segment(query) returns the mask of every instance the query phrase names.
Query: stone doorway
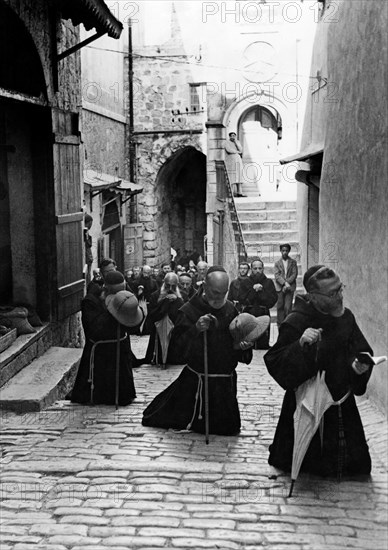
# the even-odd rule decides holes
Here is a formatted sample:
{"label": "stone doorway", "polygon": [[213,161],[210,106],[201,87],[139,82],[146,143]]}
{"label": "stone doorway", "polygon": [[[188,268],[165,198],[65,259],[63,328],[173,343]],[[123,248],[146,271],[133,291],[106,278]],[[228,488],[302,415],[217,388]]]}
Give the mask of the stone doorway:
{"label": "stone doorway", "polygon": [[204,251],[204,239],[206,232],[206,215],[205,211],[206,197],[206,156],[191,145],[177,150],[163,165],[160,169],[156,179],[155,192],[157,211],[155,218],[155,223],[157,230],[155,234],[155,264],[157,265],[170,260],[170,248],[179,249],[182,254],[184,250],[192,251],[195,247],[203,257]]}

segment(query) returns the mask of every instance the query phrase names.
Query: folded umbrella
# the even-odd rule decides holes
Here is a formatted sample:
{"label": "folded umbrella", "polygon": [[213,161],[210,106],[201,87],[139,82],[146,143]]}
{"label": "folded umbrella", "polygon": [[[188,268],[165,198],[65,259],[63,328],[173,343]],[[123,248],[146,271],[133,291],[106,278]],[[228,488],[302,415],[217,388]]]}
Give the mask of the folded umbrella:
{"label": "folded umbrella", "polygon": [[160,342],[162,353],[162,363],[164,367],[166,363],[169,345],[171,338],[171,334],[173,330],[174,325],[167,313],[163,318],[155,323],[156,332]]}
{"label": "folded umbrella", "polygon": [[323,371],[299,386],[296,391],[296,408],[294,414],[294,442],[291,475],[291,485],[289,495],[291,497],[295,482],[299,474],[302,463],[311,441],[319,426],[322,418],[327,409],[335,403],[325,382],[325,372]]}

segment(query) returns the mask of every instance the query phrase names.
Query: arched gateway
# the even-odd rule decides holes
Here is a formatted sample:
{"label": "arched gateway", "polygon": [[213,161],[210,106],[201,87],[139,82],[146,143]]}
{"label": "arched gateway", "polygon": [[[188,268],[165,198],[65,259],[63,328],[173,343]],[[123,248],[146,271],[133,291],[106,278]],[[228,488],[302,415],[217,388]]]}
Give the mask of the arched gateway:
{"label": "arched gateway", "polygon": [[161,167],[157,175],[155,187],[155,196],[158,207],[155,217],[157,247],[155,251],[155,258],[154,263],[158,264],[169,259],[171,245],[175,249],[179,248],[181,251],[197,249],[199,253],[203,255],[204,239],[206,232],[206,216],[205,212],[206,194],[206,155],[191,146],[187,146],[177,150]]}

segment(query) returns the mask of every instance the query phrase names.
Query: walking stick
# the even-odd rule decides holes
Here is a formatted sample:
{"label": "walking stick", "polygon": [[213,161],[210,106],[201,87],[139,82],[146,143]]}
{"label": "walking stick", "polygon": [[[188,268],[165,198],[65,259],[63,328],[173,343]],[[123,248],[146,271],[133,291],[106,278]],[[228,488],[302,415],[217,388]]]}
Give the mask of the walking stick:
{"label": "walking stick", "polygon": [[120,360],[120,323],[118,323],[117,326],[117,332],[116,353],[116,360],[115,381],[115,407],[117,411],[118,409],[119,395],[119,382]]}
{"label": "walking stick", "polygon": [[207,331],[204,331],[204,390],[205,412],[205,440],[206,444],[209,444],[209,388],[208,384],[209,380],[208,375],[208,364],[207,341]]}

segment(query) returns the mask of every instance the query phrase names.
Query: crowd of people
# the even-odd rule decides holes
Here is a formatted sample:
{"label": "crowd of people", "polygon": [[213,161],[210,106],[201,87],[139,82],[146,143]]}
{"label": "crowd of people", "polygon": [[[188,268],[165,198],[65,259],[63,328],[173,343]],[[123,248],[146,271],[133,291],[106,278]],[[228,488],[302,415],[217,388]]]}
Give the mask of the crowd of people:
{"label": "crowd of people", "polygon": [[[237,390],[237,366],[239,362],[250,364],[254,347],[269,350],[263,357],[269,373],[286,392],[269,459],[271,465],[287,471],[291,470],[294,446],[294,417],[300,404],[298,392],[312,381],[324,379],[331,400],[320,420],[320,429],[314,433],[301,468],[319,475],[350,474],[368,474],[371,469],[371,461],[354,395],[363,395],[373,368],[357,356],[361,352],[373,353],[357,324],[354,315],[343,303],[343,285],[337,273],[322,265],[312,266],[303,277],[306,295],[297,295],[293,304],[297,273],[296,261],[289,257],[290,245],[280,245],[281,258],[274,264],[274,281],[264,274],[264,263],[259,259],[240,263],[238,277],[231,281],[224,267],[207,265],[198,254],[196,263],[188,257],[187,251],[173,263],[167,263],[156,269],[146,265],[120,274],[113,259],[104,259],[89,285],[82,306],[82,319],[86,342],[71,398],[73,402],[84,403],[127,405],[136,397],[132,368],[150,364],[175,364],[184,366],[178,378],[157,396],[145,409],[142,422],[144,426],[226,435],[237,435],[241,429]],[[135,358],[130,345],[130,334],[150,334],[145,358]],[[271,349],[269,343],[270,310],[278,302],[279,337]]]}

